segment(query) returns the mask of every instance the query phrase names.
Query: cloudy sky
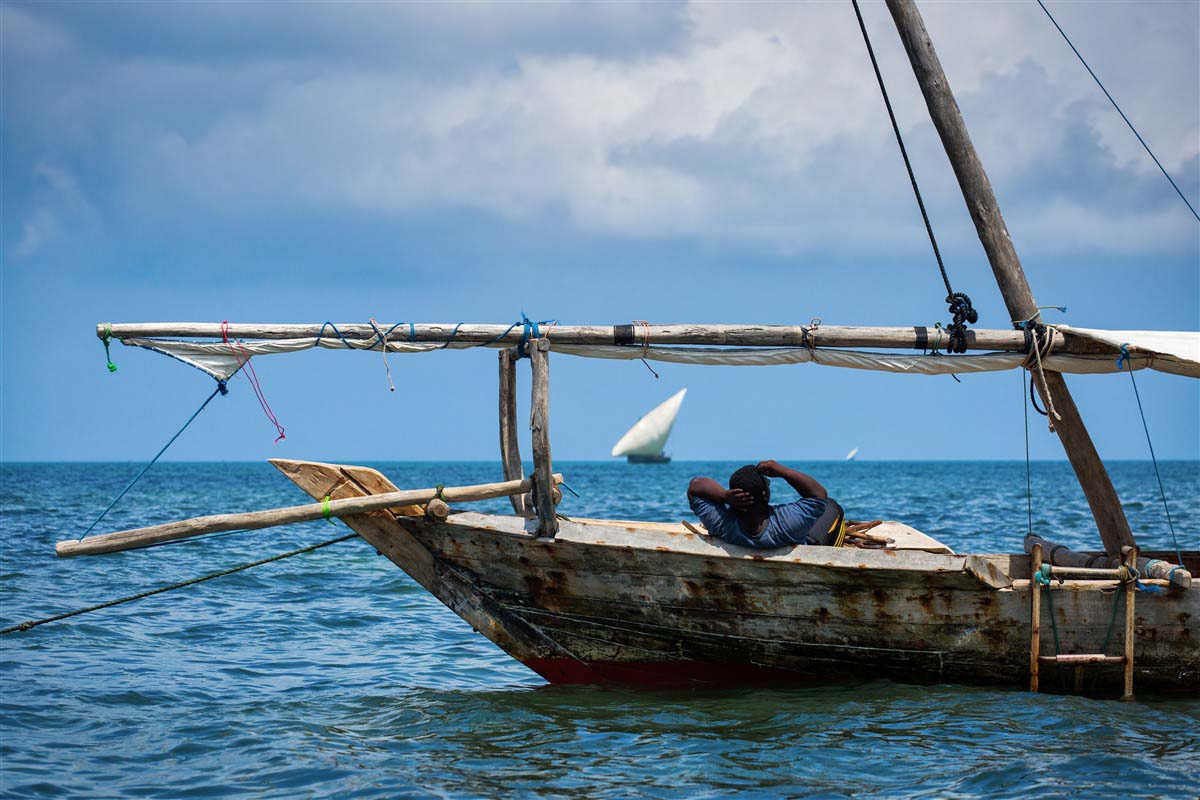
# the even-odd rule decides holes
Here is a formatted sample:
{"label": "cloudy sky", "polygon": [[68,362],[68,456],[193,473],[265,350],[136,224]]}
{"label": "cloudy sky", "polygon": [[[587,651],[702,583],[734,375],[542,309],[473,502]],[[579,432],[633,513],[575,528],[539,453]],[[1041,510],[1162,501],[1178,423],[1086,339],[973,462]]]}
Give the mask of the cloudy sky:
{"label": "cloudy sky", "polygon": [[[0,3],[3,333],[2,446],[4,459],[142,459],[152,454],[212,388],[210,378],[152,354],[116,347],[117,374],[108,374],[93,328],[101,320],[510,322],[522,312],[567,323],[742,322],[916,325],[945,320],[944,294],[849,3],[695,4]],[[923,3],[921,9],[1000,200],[1038,302],[1069,306],[1068,324],[1119,329],[1200,328],[1200,228],[1033,1],[1002,3]],[[793,367],[754,369],[664,367],[657,381],[641,364],[584,362],[555,358],[553,434],[560,458],[601,458],[636,416],[684,385],[691,389],[671,447],[682,458],[837,458],[856,445],[870,458],[1021,458],[1020,375],[928,379]],[[241,377],[171,452],[181,459],[289,457],[387,459],[494,458],[495,353],[475,351],[390,359],[398,390],[390,394],[379,354],[314,353],[263,360],[257,372],[289,437],[279,447]],[[1050,3],[1050,7],[1192,201],[1200,198],[1200,3]],[[956,289],[971,293],[987,327],[1008,327],[1007,315],[885,7],[865,2],[863,9]],[[1139,458],[1146,454],[1127,380],[1088,376],[1070,382],[1104,457]],[[1161,455],[1200,458],[1200,393],[1195,382],[1143,373],[1140,381]],[[1038,426],[1035,455],[1060,459],[1061,447]]]}

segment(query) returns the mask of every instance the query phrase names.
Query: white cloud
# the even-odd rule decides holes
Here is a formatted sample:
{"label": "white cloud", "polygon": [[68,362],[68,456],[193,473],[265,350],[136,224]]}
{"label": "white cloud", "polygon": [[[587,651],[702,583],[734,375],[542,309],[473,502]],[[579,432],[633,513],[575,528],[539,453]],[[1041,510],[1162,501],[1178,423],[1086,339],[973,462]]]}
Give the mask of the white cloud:
{"label": "white cloud", "polygon": [[37,163],[32,170],[34,206],[23,217],[18,241],[9,254],[15,261],[27,258],[61,235],[64,227],[63,220],[67,219],[78,225],[87,224],[94,220],[95,212],[72,175],[60,167],[44,163]]}
{"label": "white cloud", "polygon": [[[262,57],[158,53],[123,56],[118,41],[100,55],[77,55],[90,69],[55,73],[62,85],[29,88],[55,99],[21,105],[22,122],[76,159],[101,160],[136,213],[163,214],[166,207],[221,215],[292,207],[347,208],[394,215],[441,207],[476,209],[514,219],[564,218],[579,229],[630,237],[689,236],[790,250],[853,248],[873,253],[927,246],[853,15],[843,4],[715,4],[688,5],[657,48],[645,40],[634,51],[604,45],[627,34],[638,15],[625,7],[596,23],[594,35],[576,50],[549,35],[545,19],[532,12],[500,24],[489,12],[423,12],[400,25],[473,31],[458,41],[486,43],[487,56],[460,51],[453,70],[354,55],[352,37],[375,42],[366,32],[376,6],[356,7],[358,25],[312,21],[313,56],[272,51]],[[1085,248],[1187,249],[1195,240],[1175,219],[1186,213],[1143,154],[1037,7],[1030,4],[925,4],[927,23],[1012,224],[1024,246],[1055,250],[1068,241]],[[1094,51],[1114,90],[1189,188],[1199,186],[1200,112],[1195,7],[1104,5],[1101,14],[1051,6],[1086,51]],[[947,242],[973,247],[970,224],[885,9],[870,3],[863,8],[928,200]],[[554,6],[542,12],[587,39],[569,7]],[[1125,199],[1093,188],[1103,183],[1130,188]],[[1154,20],[1165,13],[1185,29],[1164,29]],[[302,17],[289,23],[290,36],[305,28]],[[30,242],[37,240],[36,214],[29,217]]]}

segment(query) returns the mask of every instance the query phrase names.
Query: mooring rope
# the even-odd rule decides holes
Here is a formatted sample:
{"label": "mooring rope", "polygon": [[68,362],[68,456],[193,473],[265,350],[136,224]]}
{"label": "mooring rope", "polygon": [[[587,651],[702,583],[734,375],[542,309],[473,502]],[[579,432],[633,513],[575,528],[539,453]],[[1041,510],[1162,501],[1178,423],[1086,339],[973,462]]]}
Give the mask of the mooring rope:
{"label": "mooring rope", "polygon": [[107,514],[146,473],[204,409],[217,394],[225,395],[229,392],[225,382],[218,380],[217,387],[203,402],[181,427],[166,443],[104,510],[88,527],[79,538],[80,542],[92,531]]}
{"label": "mooring rope", "polygon": [[1182,565],[1183,561],[1180,547],[1176,535],[1168,505],[1164,486],[1150,435],[1146,418],[1137,387],[1131,357],[1129,351],[1129,343],[1121,345],[1121,354],[1117,361],[1118,368],[1127,371],[1130,377],[1153,465],[1160,491],[1160,495],[1177,555],[1177,564]]}
{"label": "mooring rope", "polygon": [[1041,0],[1037,0],[1039,5],[1107,98],[1149,155],[1181,199],[1195,218],[1200,222],[1200,216],[1146,142],[1106,88],[1046,6]]}
{"label": "mooring rope", "polygon": [[193,585],[224,576],[319,549],[358,537],[357,532],[263,559],[188,580],[129,596],[41,619],[28,621],[0,630],[0,635],[26,630],[48,623],[111,607]]}
{"label": "mooring rope", "polygon": [[965,353],[967,349],[966,325],[978,322],[978,313],[972,306],[971,300],[967,294],[953,291],[919,187],[893,109],[857,0],[851,0],[898,145],[901,153],[947,294],[946,298],[953,321],[947,327],[950,339],[946,349],[951,353]]}

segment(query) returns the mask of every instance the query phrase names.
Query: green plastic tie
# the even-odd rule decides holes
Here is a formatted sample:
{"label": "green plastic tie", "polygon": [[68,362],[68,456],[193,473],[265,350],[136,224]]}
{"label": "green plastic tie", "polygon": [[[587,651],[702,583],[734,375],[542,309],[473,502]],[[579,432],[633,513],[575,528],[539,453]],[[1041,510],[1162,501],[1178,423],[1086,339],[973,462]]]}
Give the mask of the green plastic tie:
{"label": "green plastic tie", "polygon": [[110,341],[113,337],[111,323],[104,323],[104,332],[101,339],[105,349],[107,370],[111,373],[117,372],[118,368],[116,364],[112,362],[110,351]]}
{"label": "green plastic tie", "polygon": [[323,516],[329,524],[334,525],[333,516],[333,512],[330,505],[331,496],[326,494],[321,503]]}
{"label": "green plastic tie", "polygon": [[435,498],[444,502],[445,500],[443,492],[444,488],[444,484],[437,484],[435,488]]}

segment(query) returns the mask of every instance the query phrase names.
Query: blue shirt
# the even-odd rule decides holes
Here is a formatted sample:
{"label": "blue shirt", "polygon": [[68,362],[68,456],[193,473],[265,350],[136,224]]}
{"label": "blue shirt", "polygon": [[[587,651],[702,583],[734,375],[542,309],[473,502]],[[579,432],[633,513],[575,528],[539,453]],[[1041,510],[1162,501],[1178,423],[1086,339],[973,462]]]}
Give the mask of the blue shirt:
{"label": "blue shirt", "polygon": [[774,548],[791,546],[797,544],[816,544],[816,539],[809,541],[808,536],[813,525],[827,509],[827,500],[813,498],[802,498],[794,502],[772,506],[765,529],[757,536],[749,536],[741,529],[735,511],[722,503],[714,503],[698,497],[690,497],[690,507],[705,526],[709,534],[731,544],[752,548]]}

